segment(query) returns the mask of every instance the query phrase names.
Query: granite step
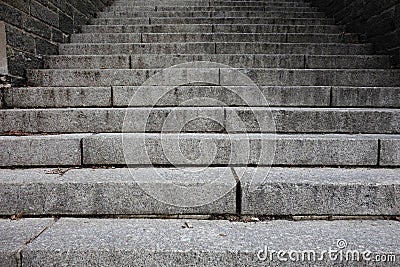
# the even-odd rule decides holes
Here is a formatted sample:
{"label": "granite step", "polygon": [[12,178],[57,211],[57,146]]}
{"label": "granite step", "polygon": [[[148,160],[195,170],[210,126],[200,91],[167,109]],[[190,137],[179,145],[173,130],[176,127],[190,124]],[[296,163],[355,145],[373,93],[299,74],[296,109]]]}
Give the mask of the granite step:
{"label": "granite step", "polygon": [[1,167],[80,166],[124,166],[128,165],[132,167],[154,166],[188,166],[193,167],[216,166],[280,166],[326,167],[330,166],[353,167],[400,167],[400,135],[373,135],[317,134],[253,134],[181,133],[180,134],[136,133],[68,134],[50,135],[25,135],[18,133],[19,136],[0,136],[0,144],[3,149],[0,151]]}
{"label": "granite step", "polygon": [[184,0],[186,1],[178,0],[179,1],[173,0],[175,1],[146,1],[124,2],[115,2],[111,7],[128,6],[126,7],[133,6],[144,6],[148,5],[165,6],[256,6],[260,5],[267,6],[292,7],[309,7],[312,5],[307,2],[299,2],[293,1],[289,2],[285,1],[274,2],[262,1],[203,1],[205,0],[197,1],[192,1]]}
{"label": "granite step", "polygon": [[12,108],[52,108],[75,107],[109,107],[113,106],[113,95],[111,87],[14,87],[13,89],[4,89],[4,101],[5,107]]}
{"label": "granite step", "polygon": [[[182,86],[174,88],[174,91],[167,94],[162,92],[169,92],[168,87],[156,86],[146,86],[142,87],[132,86],[117,86],[112,87],[113,93],[113,102],[114,106],[133,106],[131,107],[155,106],[151,96],[163,96],[156,104],[157,107],[169,107],[194,105],[205,106],[219,106],[223,105],[230,106],[247,106],[260,107],[265,106],[265,101],[271,106],[317,107],[378,107],[400,108],[400,88],[396,87],[341,87],[319,86],[259,86],[259,93],[252,93],[254,88],[248,87],[232,86],[228,88],[224,89],[218,86],[213,87],[207,86]],[[210,98],[218,101],[209,101]],[[192,99],[196,99],[196,101],[188,101]],[[40,90],[46,90],[45,87]]]}
{"label": "granite step", "polygon": [[[87,216],[96,214],[101,215],[156,215],[179,214],[236,214],[236,181],[230,168],[217,168],[208,169],[192,168],[177,169],[171,168],[161,168],[157,170],[149,168],[130,169],[126,168],[98,169],[87,168],[79,169],[71,168],[11,170],[7,169],[0,169],[0,186],[2,194],[0,198],[3,204],[0,210],[0,215],[9,215],[24,211],[25,215],[74,215]],[[171,200],[156,197],[157,191],[161,193],[165,190],[173,192]],[[30,178],[30,188],[23,192],[23,188]],[[13,192],[19,194],[18,198],[9,194]],[[99,203],[96,199],[103,199]]]}
{"label": "granite step", "polygon": [[[155,104],[156,107],[195,106],[218,107],[222,104],[228,106],[249,106],[258,107],[266,105],[256,94],[249,94],[252,88],[244,87],[231,87],[227,89],[217,86],[182,86],[174,88],[174,92],[162,93],[170,90],[164,86],[145,86],[146,93],[139,94],[140,86],[117,86],[113,87],[37,87],[4,89],[4,103],[6,108],[54,108],[77,107],[147,107],[155,105],[148,96],[163,95],[162,99]],[[271,107],[314,107],[385,108],[400,108],[400,87],[342,87],[320,86],[262,86],[258,89]],[[131,101],[135,93],[138,101]],[[194,98],[197,101],[189,101]],[[246,98],[247,102],[242,101]],[[209,101],[211,99],[216,101]]]}
{"label": "granite step", "polygon": [[[90,216],[94,214],[118,216],[141,215],[189,215],[234,214],[238,212],[244,215],[255,216],[302,216],[306,215],[323,216],[377,216],[399,214],[400,209],[397,192],[400,187],[398,169],[369,169],[365,168],[349,169],[323,168],[238,168],[215,167],[202,170],[198,168],[137,168],[133,169],[123,168],[101,169],[84,168],[80,169],[71,168],[41,169],[0,169],[0,184],[2,189],[0,215],[7,216],[24,212],[25,216]],[[165,191],[171,191],[176,198],[172,199],[165,197]],[[236,184],[239,177],[240,187]]]}
{"label": "granite step", "polygon": [[190,55],[167,55],[145,54],[139,55],[134,55],[60,55],[47,57],[45,60],[45,68],[56,69],[102,69],[106,68],[111,69],[125,69],[132,68],[136,69],[145,68],[153,68],[168,67],[187,62],[203,60],[201,61],[217,62],[235,68],[250,66],[258,68],[291,68],[302,69],[306,68],[315,69],[365,69],[386,68],[390,68],[390,58],[387,56],[363,55],[325,55],[279,54],[275,55],[271,54],[260,54],[256,55],[242,54],[208,55],[204,54]]}
{"label": "granite step", "polygon": [[277,25],[249,24],[243,25],[221,24],[216,25],[204,24],[172,24],[168,25],[114,25],[116,26],[108,25],[85,25],[81,28],[83,33],[328,33],[339,34],[343,32],[343,27],[336,25]]}
{"label": "granite step", "polygon": [[166,8],[170,9],[172,7],[180,8],[184,7],[200,9],[205,9],[222,8],[239,8],[248,7],[251,9],[256,7],[260,8],[264,8],[266,10],[273,9],[279,9],[283,10],[284,8],[296,10],[303,10],[307,11],[311,10],[315,11],[319,11],[318,8],[312,6],[308,4],[290,3],[284,3],[252,2],[245,3],[235,2],[230,2],[220,2],[217,4],[204,4],[200,2],[186,2],[182,4],[175,3],[171,2],[165,3],[157,3],[147,2],[140,5],[135,4],[133,5],[116,5],[110,6],[105,8],[106,12],[111,10],[120,9],[123,7],[126,7],[130,9],[141,8],[151,8],[156,11],[160,9]]}
{"label": "granite step", "polygon": [[[307,5],[311,4],[305,0],[218,0],[216,1],[239,2],[254,2],[273,3],[291,3],[300,5],[303,4],[309,4]],[[133,2],[128,0],[124,1],[116,0],[113,4],[117,5],[120,4],[130,4]],[[172,1],[168,0],[153,0],[152,3],[169,3]],[[200,2],[204,2],[208,3],[211,1],[204,0],[200,0]],[[199,2],[196,0],[191,0],[197,2]],[[185,1],[189,1],[187,0],[182,0]],[[179,0],[177,1],[179,4]]]}
{"label": "granite step", "polygon": [[[261,86],[339,86],[362,87],[395,87],[400,86],[400,70],[376,69],[279,69],[256,68],[252,69],[248,68],[244,69],[206,68],[175,68],[162,71],[157,69],[56,69],[32,70],[28,72],[28,79],[31,86],[47,87],[64,86],[69,87],[74,86],[91,87],[95,86],[99,87],[108,86],[127,86],[142,85],[145,81],[147,86],[175,86],[201,82],[215,85],[230,86],[249,86],[249,81]],[[147,80],[152,77],[150,81]],[[251,81],[246,78],[247,76]]]}
{"label": "granite step", "polygon": [[322,18],[326,17],[325,13],[321,12],[314,8],[308,7],[278,7],[264,6],[259,6],[135,6],[127,7],[123,6],[106,8],[103,12],[136,12],[140,11],[147,12],[186,12],[190,11],[195,12],[257,12],[296,12],[297,15],[309,17],[311,18],[316,17]]}
{"label": "granite step", "polygon": [[[7,237],[2,245],[1,264],[5,266],[18,264],[18,258],[25,266],[53,266],[57,265],[90,266],[96,265],[109,266],[119,265],[140,266],[161,266],[189,264],[199,266],[263,266],[267,265],[282,266],[305,266],[311,262],[319,262],[314,266],[332,266],[346,262],[346,266],[359,266],[382,261],[385,266],[396,266],[399,256],[399,222],[382,220],[320,221],[301,221],[297,222],[281,220],[254,223],[232,222],[225,220],[163,219],[158,220],[146,219],[101,219],[79,218],[62,218],[56,221],[48,218],[30,219],[16,221],[0,220],[1,235]],[[328,250],[333,251],[329,257]],[[281,251],[278,257],[277,251]]]}
{"label": "granite step", "polygon": [[169,42],[167,43],[84,43],[62,44],[59,49],[60,55],[102,55],[125,54],[236,54],[245,54],[251,52],[251,54],[303,54],[326,55],[360,55],[372,53],[372,45],[368,44],[353,44],[331,43],[289,43],[249,42],[176,42],[178,43]]}
{"label": "granite step", "polygon": [[[90,266],[100,262],[105,266],[125,265],[134,266],[161,266],[189,264],[199,266],[263,266],[267,265],[282,266],[299,266],[299,260],[306,264],[317,261],[324,266],[332,266],[346,262],[345,266],[356,266],[367,265],[372,262],[384,262],[384,266],[396,266],[399,256],[399,222],[382,220],[318,221],[290,221],[280,220],[254,223],[232,222],[225,220],[153,219],[116,219],[62,218],[58,220],[44,218],[42,219],[23,219],[18,221],[0,220],[1,233],[4,238],[4,259],[1,264],[15,264],[19,258],[25,266],[50,266],[59,265]],[[334,251],[329,258],[328,250]],[[277,251],[282,251],[278,258]],[[339,255],[344,255],[340,260]]]}
{"label": "granite step", "polygon": [[198,4],[212,5],[215,2],[228,2],[232,4],[237,3],[252,3],[269,5],[286,6],[311,6],[311,3],[302,0],[298,1],[274,1],[256,0],[252,1],[246,0],[241,1],[233,0],[234,1],[226,0],[211,1],[203,0],[186,0],[160,1],[156,0],[146,1],[142,0],[140,1],[134,1],[136,2],[128,1],[114,1],[113,4],[108,6],[109,7],[117,6],[134,5],[138,3],[142,6],[148,3],[152,5],[164,5],[166,4],[181,5],[182,3],[189,4],[193,3]]}
{"label": "granite step", "polygon": [[[89,108],[47,109],[0,109],[0,133],[18,132],[29,133],[116,133],[122,132],[144,133],[208,133],[291,133],[295,134],[308,133],[381,134],[400,134],[400,109],[378,109],[322,108],[246,107],[151,107],[147,108]],[[141,104],[141,100],[133,97],[133,100]],[[211,102],[211,98],[206,99]]]}
{"label": "granite step", "polygon": [[325,14],[321,12],[318,12],[314,9],[310,8],[306,9],[300,8],[272,8],[265,11],[211,11],[213,10],[205,11],[156,11],[152,10],[148,11],[144,10],[140,11],[136,11],[131,9],[122,11],[117,11],[99,12],[97,18],[129,18],[158,17],[162,18],[175,17],[202,17],[206,18],[219,17],[239,17],[237,18],[246,17],[266,17],[289,18],[303,17],[308,18],[326,18]]}
{"label": "granite step", "polygon": [[90,24],[94,25],[149,25],[156,24],[154,25],[175,24],[244,24],[275,24],[282,25],[280,24],[291,25],[333,25],[334,23],[333,19],[318,18],[303,18],[299,16],[299,18],[259,17],[253,17],[249,18],[241,17],[206,18],[202,17],[169,17],[165,18],[153,17],[145,18],[147,17],[139,18],[97,18],[92,20]]}
{"label": "granite step", "polygon": [[398,151],[400,140],[398,135],[339,135],[335,134],[313,135],[301,135],[247,134],[162,134],[127,134],[123,136],[125,144],[121,143],[121,134],[97,134],[83,139],[83,164],[90,165],[114,165],[127,164],[131,166],[162,165],[189,166],[213,166],[218,165],[246,166],[250,165],[267,166],[271,165],[276,166],[399,166],[400,157]]}
{"label": "granite step", "polygon": [[306,3],[288,2],[275,2],[271,3],[258,1],[202,1],[170,1],[166,2],[152,1],[134,1],[136,2],[124,3],[116,3],[109,8],[126,7],[149,6],[189,6],[208,7],[231,6],[265,6],[288,7],[309,7],[310,5],[309,3],[305,4]]}
{"label": "granite step", "polygon": [[[210,11],[224,12],[229,11],[243,11],[247,12],[252,11],[260,12],[264,11],[268,12],[269,11],[284,11],[285,7],[271,7],[262,5],[248,6],[195,6],[165,5],[157,6],[152,5],[148,6],[134,6],[128,7],[124,6],[107,8],[103,11],[108,12],[117,12],[126,11],[130,12],[145,11],[162,11],[160,12],[169,11],[175,12],[184,11],[203,11],[201,12]],[[313,13],[313,12],[322,14],[320,12],[316,12],[310,8],[306,8],[309,12]]]}
{"label": "granite step", "polygon": [[287,7],[294,6],[303,6],[307,7],[311,6],[311,3],[307,2],[295,2],[297,1],[291,2],[285,2],[287,1],[281,2],[273,2],[253,1],[224,1],[226,0],[218,1],[214,0],[209,2],[210,7],[211,6],[246,6],[261,5],[268,6],[270,5]]}
{"label": "granite step", "polygon": [[22,167],[45,166],[80,166],[82,162],[81,149],[81,143],[84,136],[88,137],[91,134],[77,134],[67,135],[47,135],[25,136],[0,136],[0,142],[2,149],[0,156],[0,167],[7,167],[18,166]]}
{"label": "granite step", "polygon": [[71,36],[71,43],[141,43],[139,42],[148,43],[187,42],[272,42],[295,43],[358,43],[359,37],[353,34],[315,34],[311,33],[307,34],[295,33],[290,34],[282,33],[99,33],[88,33],[84,34],[75,34]]}

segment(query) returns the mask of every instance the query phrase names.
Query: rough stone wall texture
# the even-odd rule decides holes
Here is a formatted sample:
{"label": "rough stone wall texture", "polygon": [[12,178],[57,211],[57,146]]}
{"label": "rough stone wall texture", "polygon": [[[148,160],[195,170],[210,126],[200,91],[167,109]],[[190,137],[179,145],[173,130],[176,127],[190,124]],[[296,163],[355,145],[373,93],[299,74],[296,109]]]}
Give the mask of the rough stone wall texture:
{"label": "rough stone wall texture", "polygon": [[43,65],[43,55],[58,54],[58,44],[68,42],[71,33],[78,31],[82,25],[87,23],[90,18],[94,17],[96,13],[114,0],[0,0],[0,21],[5,21],[7,49],[8,71],[10,76],[23,82],[27,68],[41,68]]}
{"label": "rough stone wall texture", "polygon": [[400,0],[310,0],[314,5],[319,7],[329,16],[334,18],[337,24],[346,25],[347,31],[360,33],[364,36],[366,41],[371,42],[375,45],[375,51],[378,53],[392,55],[394,65],[400,68]]}

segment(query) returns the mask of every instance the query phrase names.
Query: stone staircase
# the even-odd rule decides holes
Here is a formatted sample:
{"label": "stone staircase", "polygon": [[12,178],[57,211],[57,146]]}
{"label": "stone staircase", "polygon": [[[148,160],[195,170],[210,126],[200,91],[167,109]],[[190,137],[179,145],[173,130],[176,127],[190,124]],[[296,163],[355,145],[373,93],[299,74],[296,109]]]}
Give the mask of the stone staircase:
{"label": "stone staircase", "polygon": [[[29,218],[17,221],[0,220],[1,266],[101,265],[106,266],[178,266],[182,265],[217,266],[233,265],[258,266],[308,266],[316,261],[298,260],[261,259],[257,253],[266,246],[278,250],[346,249],[371,250],[375,260],[400,258],[399,224],[396,219],[400,212],[400,70],[391,68],[389,56],[374,55],[372,45],[360,42],[358,34],[348,33],[305,0],[153,0],[147,1],[118,0],[71,39],[71,43],[60,45],[60,54],[46,58],[45,69],[28,71],[29,88],[8,88],[3,95],[4,109],[0,109],[0,215]],[[326,257],[314,264],[326,266],[365,266],[368,260],[340,261]],[[386,260],[385,266],[397,266],[397,262]],[[338,241],[348,242],[344,247]]]}

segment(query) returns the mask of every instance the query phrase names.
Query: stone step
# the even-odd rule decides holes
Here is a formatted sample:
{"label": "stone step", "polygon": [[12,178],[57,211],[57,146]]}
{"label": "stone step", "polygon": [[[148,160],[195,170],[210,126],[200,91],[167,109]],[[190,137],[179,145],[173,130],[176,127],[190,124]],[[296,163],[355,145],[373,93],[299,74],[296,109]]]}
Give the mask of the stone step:
{"label": "stone step", "polygon": [[[312,3],[306,2],[278,2],[273,2],[253,1],[210,1],[209,4],[211,6],[251,6],[256,5],[271,6],[269,5],[276,6],[288,7],[293,6],[299,6],[310,7]],[[169,5],[169,2],[165,2],[168,3]]]}
{"label": "stone step", "polygon": [[263,42],[255,43],[243,43],[245,42],[237,43],[230,42],[228,43],[216,43],[216,53],[231,54],[242,52],[244,54],[250,51],[254,54],[266,54],[270,53],[279,54],[300,54],[304,53],[306,54],[329,55],[348,55],[367,54],[372,53],[372,46],[369,44],[353,44],[331,43],[322,43],[317,44],[309,43],[261,43]]}
{"label": "stone step", "polygon": [[323,168],[309,169],[287,168],[234,168],[241,182],[242,195],[241,202],[242,214],[295,215],[313,214],[320,215],[368,215],[399,214],[398,196],[399,184],[398,177],[400,173],[400,169],[365,169],[361,168],[351,169],[335,169]]}
{"label": "stone step", "polygon": [[226,7],[233,6],[242,6],[240,7],[249,6],[257,6],[280,7],[312,7],[312,4],[308,2],[294,2],[296,1],[288,2],[284,1],[276,2],[254,1],[169,1],[165,2],[149,1],[135,1],[137,2],[119,3],[116,2],[107,8],[124,7],[145,7],[149,6],[162,7],[170,7],[174,6],[179,7],[187,7],[185,6],[194,7],[218,7],[222,6]]}
{"label": "stone step", "polygon": [[70,135],[47,135],[25,136],[0,136],[0,142],[2,149],[0,153],[0,166],[3,167],[19,166],[23,167],[42,166],[80,166],[82,163],[82,138],[85,136],[89,136],[91,134],[74,134]]}
{"label": "stone step", "polygon": [[115,2],[110,8],[118,7],[122,7],[127,6],[125,7],[138,6],[208,6],[212,7],[217,6],[258,6],[287,7],[310,7],[311,4],[307,2],[297,2],[293,1],[291,2],[281,1],[277,2],[259,1],[160,1],[136,1],[134,2]]}
{"label": "stone step", "polygon": [[[278,4],[282,4],[289,3],[295,5],[302,5],[302,4],[306,5],[310,5],[310,3],[304,0],[219,0],[216,2],[260,2],[273,4],[277,3]],[[124,1],[120,1],[118,0],[113,2],[114,5],[117,5],[132,4],[132,1],[128,0]],[[158,3],[156,4],[165,3],[171,3],[171,1],[169,0],[163,0],[165,1],[159,0],[155,0],[153,1],[146,1],[146,3],[150,3],[149,2],[153,4]],[[198,2],[213,3],[213,1],[201,0],[193,0],[193,2]],[[181,3],[181,1],[177,1],[177,3]],[[189,0],[185,0],[183,1],[187,1]]]}
{"label": "stone step", "polygon": [[[111,44],[107,43],[92,43],[84,44],[86,43],[64,44],[60,45],[60,55],[101,55],[126,54],[184,54],[188,53],[201,54],[216,54],[216,47],[215,43],[197,42],[199,43],[194,42],[190,43],[185,42],[183,43],[121,43],[115,43]],[[220,52],[224,52],[221,49]]]}
{"label": "stone step", "polygon": [[71,37],[71,43],[138,43],[142,42],[147,43],[155,43],[159,42],[163,43],[172,42],[271,42],[294,43],[358,43],[358,36],[351,34],[315,34],[311,33],[307,34],[295,33],[290,34],[282,33],[99,33],[87,33],[85,34],[73,34]]}
{"label": "stone step", "polygon": [[357,106],[372,107],[399,107],[400,101],[400,93],[399,88],[391,87],[382,88],[372,87],[359,88],[351,87],[332,87],[332,105],[339,107],[353,107]]}
{"label": "stone step", "polygon": [[[146,6],[152,6],[152,5],[156,6],[160,5],[181,6],[210,6],[210,1],[176,1],[172,0],[174,1],[141,1],[114,3],[109,7],[112,8],[119,7]],[[256,2],[249,2],[251,1],[241,2],[236,1],[234,2],[230,2],[226,4],[229,5],[235,5],[236,2],[239,5],[263,5],[263,2],[258,1]]]}
{"label": "stone step", "polygon": [[[399,214],[400,208],[396,191],[400,184],[397,178],[399,174],[399,169],[370,169],[294,168],[237,168],[215,167],[205,169],[189,168],[147,168],[131,169],[125,168],[103,169],[70,169],[66,168],[54,169],[0,169],[0,184],[3,189],[0,198],[4,204],[0,207],[0,215],[18,214],[23,211],[25,216],[34,215],[48,216],[53,215],[69,215],[90,216],[95,214],[102,215],[153,215],[236,214],[239,200],[242,214],[256,216],[296,216],[311,214],[315,216],[332,215],[362,216]],[[166,191],[174,193],[174,200],[164,197]],[[237,187],[236,174],[240,178],[241,186]],[[241,193],[241,199],[237,199],[237,190]],[[85,196],[84,202],[80,196]],[[180,197],[185,193],[185,198]]]}
{"label": "stone step", "polygon": [[6,107],[23,108],[48,108],[55,107],[53,108],[72,107],[111,107],[113,104],[113,95],[111,87],[18,87],[7,89],[4,90],[4,103]]}
{"label": "stone step", "polygon": [[11,220],[2,218],[0,221],[0,236],[2,237],[2,241],[0,245],[0,265],[8,267],[21,265],[20,258],[20,251],[25,247],[27,243],[35,238],[46,229],[54,223],[54,218],[39,218],[18,220]]}
{"label": "stone step", "polygon": [[310,55],[305,55],[305,63],[304,68],[315,69],[347,69],[345,68],[354,69],[374,69],[385,68],[389,69],[391,67],[390,58],[386,56],[380,56],[358,55]]}
{"label": "stone step", "polygon": [[[311,133],[386,134],[400,134],[400,109],[373,109],[299,108],[277,107],[267,108],[261,107],[151,107],[149,108],[84,108],[52,109],[0,109],[0,133],[18,132],[29,133],[112,133],[127,132],[140,133],[147,132],[154,133],[205,132],[220,133]],[[139,99],[133,99],[143,105]]]}
{"label": "stone step", "polygon": [[116,165],[127,164],[131,166],[162,165],[187,166],[233,165],[244,166],[252,165],[269,166],[323,166],[399,166],[399,145],[400,140],[399,136],[387,135],[283,135],[261,134],[162,134],[127,134],[123,135],[123,143],[121,134],[97,134],[83,139],[83,164],[90,165]]}
{"label": "stone step", "polygon": [[140,2],[130,3],[114,4],[108,8],[113,9],[127,7],[141,7],[145,6],[166,7],[187,7],[185,6],[194,7],[209,7],[213,8],[214,7],[302,7],[306,8],[310,7],[310,4],[299,3],[293,2],[281,2],[269,3],[258,1],[218,1],[214,2],[184,1],[175,2],[173,1],[169,2],[159,3],[151,1],[138,1]]}
{"label": "stone step", "polygon": [[289,8],[308,9],[317,10],[319,9],[313,6],[309,3],[287,2],[277,2],[273,3],[269,2],[249,2],[227,1],[221,1],[218,3],[214,4],[210,2],[208,3],[203,3],[196,1],[181,3],[168,2],[162,3],[155,3],[150,1],[145,3],[137,4],[123,4],[107,6],[105,9],[107,12],[108,10],[121,9],[122,7],[133,8],[151,8],[156,11],[162,10],[164,8],[168,8],[170,9],[174,7],[178,9],[182,7],[195,8],[201,9],[202,8],[210,9],[223,7],[226,8],[242,8],[246,7],[253,8],[255,7],[268,9],[281,8]]}
{"label": "stone step", "polygon": [[251,66],[257,68],[291,68],[302,69],[306,68],[317,69],[347,69],[345,68],[360,69],[389,68],[391,64],[389,56],[361,55],[352,56],[344,55],[323,55],[279,54],[275,55],[269,54],[248,55],[244,54],[206,55],[207,54],[189,55],[165,55],[143,54],[141,55],[104,55],[100,56],[92,55],[74,55],[50,56],[45,59],[45,68],[56,69],[102,69],[106,68],[111,69],[126,69],[131,68],[135,69],[146,68],[165,68],[187,62],[203,60],[204,61],[216,62],[236,68]]}
{"label": "stone step", "polygon": [[[236,2],[234,1],[243,2],[249,1],[251,2],[255,2],[260,1],[267,4],[273,4],[277,3],[278,4],[289,3],[295,5],[306,5],[310,6],[311,4],[305,0],[294,0],[296,1],[288,0],[282,0],[284,1],[276,0],[242,0],[244,1],[238,0],[221,0],[218,2],[225,2],[223,1],[232,2]],[[213,3],[212,0],[211,3]]]}
{"label": "stone step", "polygon": [[[167,87],[135,87],[117,86],[112,88],[113,92],[113,102],[114,106],[128,106],[139,107],[148,106],[167,107],[195,105],[204,106],[221,106],[221,104],[229,106],[251,106],[255,107],[264,106],[266,100],[270,106],[322,107],[327,107],[331,105],[334,107],[377,107],[400,108],[400,88],[396,87],[339,87],[321,86],[317,87],[297,86],[261,86],[258,94],[253,92],[254,88],[248,87],[231,87],[224,89],[218,86],[214,87],[204,86],[200,87],[194,86],[183,86],[174,88],[173,92]],[[162,96],[155,106],[153,98],[157,96]],[[29,101],[27,95],[25,102]],[[196,101],[189,101],[192,99],[196,99]],[[36,90],[32,94],[36,94]],[[213,99],[217,101],[209,101]]]}
{"label": "stone step", "polygon": [[244,33],[248,32],[251,33],[255,33],[260,32],[258,33],[275,32],[281,32],[283,31],[287,33],[307,33],[311,32],[316,33],[342,33],[343,31],[342,26],[334,25],[291,25],[279,25],[275,24],[275,25],[250,24],[237,25],[218,24],[213,26],[213,32],[235,32],[235,33],[239,32]]}
{"label": "stone step", "polygon": [[55,69],[88,69],[92,68],[97,69],[129,69],[131,65],[131,59],[130,55],[124,55],[119,55],[61,55],[49,56],[45,58],[44,63],[44,68]]}
{"label": "stone step", "polygon": [[78,134],[10,136],[0,136],[0,142],[2,149],[0,153],[0,161],[1,167],[70,166],[124,166],[128,165],[132,167],[154,166],[188,166],[192,167],[217,166],[333,166],[400,167],[400,135],[355,135],[333,134],[257,134],[253,133],[241,134],[194,133],[165,134],[151,133],[104,133],[102,134]]}
{"label": "stone step", "polygon": [[[279,85],[283,86],[287,85],[324,86],[351,86],[374,87],[387,87],[400,86],[400,70],[380,69],[345,69],[341,70],[317,69],[292,70],[288,69],[243,69],[240,71],[257,84],[262,85]],[[244,82],[234,69],[221,69],[220,78],[220,85],[236,86],[248,84]]]}
{"label": "stone step", "polygon": [[163,6],[171,4],[174,6],[182,6],[194,4],[195,5],[203,4],[205,5],[212,6],[218,4],[223,6],[225,2],[231,5],[241,5],[242,3],[245,5],[251,5],[255,4],[257,5],[262,4],[260,5],[275,6],[288,6],[286,7],[295,6],[302,6],[309,7],[313,5],[309,2],[305,1],[272,1],[258,0],[250,1],[246,0],[242,1],[229,1],[223,0],[219,1],[195,0],[189,1],[191,0],[179,1],[148,1],[140,0],[142,1],[130,2],[132,1],[125,2],[121,2],[117,1],[108,7],[119,6],[134,6],[140,4],[140,6],[153,5]]}
{"label": "stone step", "polygon": [[[278,0],[243,0],[244,2],[249,1],[261,1],[267,3],[277,3],[275,2],[281,3],[285,2],[302,4],[307,4],[311,5],[310,4],[307,0],[282,0],[284,1]],[[239,1],[239,2],[242,0],[218,0],[221,1]]]}
{"label": "stone step", "polygon": [[321,12],[318,12],[314,9],[303,10],[302,8],[288,8],[278,8],[270,9],[267,11],[142,11],[137,11],[133,10],[129,11],[119,11],[99,12],[97,17],[100,18],[147,18],[151,17],[153,18],[158,17],[162,18],[175,17],[202,17],[206,18],[221,17],[219,18],[228,17],[266,17],[289,18],[303,17],[310,18],[326,18],[325,14]]}
{"label": "stone step", "polygon": [[[257,107],[265,105],[264,101],[260,100],[259,94],[252,94],[250,87],[231,87],[227,89],[217,86],[182,86],[174,88],[173,92],[162,86],[145,87],[145,93],[138,87],[115,86],[117,87],[38,87],[5,89],[4,96],[4,105],[9,108],[52,108],[75,107],[123,107],[127,106],[138,107],[150,107],[154,105],[154,100],[148,96],[164,95],[155,105],[156,107],[196,106],[214,107],[223,104],[229,106],[252,106]],[[400,87],[338,87],[322,86],[318,87],[296,86],[261,86],[260,90],[265,99],[271,107],[279,106],[292,107],[354,107],[400,108]],[[137,97],[138,101],[131,100],[135,93]],[[196,99],[196,101],[189,100]]]}
{"label": "stone step", "polygon": [[242,25],[222,24],[215,25],[205,24],[171,24],[167,25],[93,25],[85,25],[81,28],[83,33],[328,33],[339,34],[343,31],[342,26],[334,25],[281,25],[273,24],[275,25],[251,24]]}
{"label": "stone step", "polygon": [[[156,6],[134,6],[128,7],[124,6],[116,7],[110,7],[103,10],[106,12],[123,12],[121,11],[135,12],[139,11],[150,12],[154,11],[159,12],[163,12],[168,11],[172,12],[191,11],[199,11],[203,12],[208,11],[220,12],[239,11],[249,12],[251,11],[262,12],[285,11],[285,7],[270,7],[261,5],[251,6],[164,6]],[[322,13],[315,10],[307,7],[304,9],[295,8],[298,10],[307,11],[313,13],[318,13],[322,15]],[[288,7],[290,11],[292,7]]]}
{"label": "stone step", "polygon": [[300,55],[296,54],[290,55],[265,55],[261,54],[257,55],[235,54],[219,55],[169,55],[131,55],[131,64],[132,68],[150,68],[161,67],[165,68],[171,66],[191,61],[205,61],[216,62],[230,66],[240,68],[251,66],[257,68],[266,68],[275,66],[278,68],[295,68],[299,69],[306,68],[318,69],[322,68],[326,69],[331,68],[335,69],[348,68],[387,68],[390,64],[387,57],[383,56],[358,55],[354,56],[348,55]]}
{"label": "stone step", "polygon": [[90,43],[82,43],[64,44],[60,45],[59,51],[61,55],[102,55],[125,54],[236,54],[245,54],[251,52],[251,54],[303,54],[326,55],[359,55],[372,53],[372,44],[353,44],[331,43],[283,43],[253,42],[231,42],[227,43],[223,42],[183,42],[181,43]]}
{"label": "stone step", "polygon": [[101,18],[93,19],[91,22],[92,25],[150,25],[154,24],[156,25],[173,24],[275,24],[282,25],[280,24],[291,25],[330,25],[334,24],[334,19],[318,18],[285,18],[263,17],[259,18],[255,17],[247,18],[241,17],[227,18],[229,17],[219,18],[189,17],[180,17],[164,18],[155,17],[153,18]]}
{"label": "stone step", "polygon": [[[191,168],[175,169],[171,168],[157,169],[150,168],[130,169],[126,168],[110,169],[73,169],[40,169],[14,170],[0,169],[0,185],[3,189],[0,198],[4,204],[0,209],[0,215],[12,214],[16,211],[24,211],[26,215],[92,215],[96,214],[109,215],[137,214],[141,215],[194,214],[236,214],[236,181],[230,168],[211,168],[205,169]],[[161,193],[166,189],[174,194],[170,202],[166,199],[157,198],[152,192],[158,191]],[[30,185],[26,192],[20,191],[30,178]],[[8,193],[12,192],[19,194],[18,199]],[[31,197],[37,200],[31,203]],[[185,190],[186,196],[182,195]],[[102,201],[97,201],[100,197]],[[65,172],[60,174],[58,171]]]}
{"label": "stone step", "polygon": [[227,2],[234,1],[240,1],[238,2],[244,1],[242,2],[251,1],[255,1],[253,2],[260,1],[266,3],[296,3],[300,5],[301,4],[311,4],[306,0],[217,0],[220,1],[229,1]]}
{"label": "stone step", "polygon": [[[376,69],[271,69],[256,68],[252,69],[198,68],[175,68],[162,71],[157,69],[60,69],[32,70],[28,71],[28,79],[31,86],[58,87],[72,87],[76,86],[87,87],[142,85],[146,81],[148,86],[175,86],[201,82],[215,85],[230,86],[249,86],[250,80],[244,78],[249,77],[251,81],[260,86],[266,85],[275,86],[338,86],[361,87],[396,87],[400,86],[400,70]],[[151,81],[147,81],[151,77]]]}
{"label": "stone step", "polygon": [[323,266],[332,266],[337,263],[346,262],[346,266],[365,266],[373,262],[385,262],[384,266],[397,266],[397,261],[400,256],[399,248],[399,223],[395,221],[378,220],[326,221],[303,221],[297,222],[280,220],[254,223],[232,222],[225,220],[210,220],[166,219],[162,220],[152,219],[114,219],[64,218],[51,222],[45,219],[25,219],[18,221],[1,220],[0,226],[4,235],[4,254],[16,261],[16,254],[21,255],[22,264],[28,266],[47,266],[62,265],[85,266],[101,264],[105,266],[177,266],[185,264],[192,266],[263,266],[267,265],[282,266],[299,266],[299,262],[317,262]]}

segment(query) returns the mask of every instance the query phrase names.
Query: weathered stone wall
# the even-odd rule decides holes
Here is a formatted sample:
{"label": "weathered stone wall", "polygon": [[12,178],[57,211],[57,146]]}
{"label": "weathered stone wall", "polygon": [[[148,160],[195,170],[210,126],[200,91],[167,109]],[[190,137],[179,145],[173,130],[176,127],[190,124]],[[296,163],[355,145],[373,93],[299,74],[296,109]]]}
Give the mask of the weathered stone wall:
{"label": "weathered stone wall", "polygon": [[334,18],[338,24],[346,25],[347,31],[361,33],[365,37],[366,41],[374,43],[376,52],[383,54],[389,54],[393,56],[394,65],[400,66],[400,0],[310,0],[314,5],[319,7],[329,16]]}
{"label": "weathered stone wall", "polygon": [[5,22],[7,48],[8,74],[19,80],[25,76],[26,69],[33,68],[41,68],[43,65],[43,55],[58,54],[58,44],[68,41],[71,34],[76,31],[99,11],[113,0],[0,0],[0,20]]}

